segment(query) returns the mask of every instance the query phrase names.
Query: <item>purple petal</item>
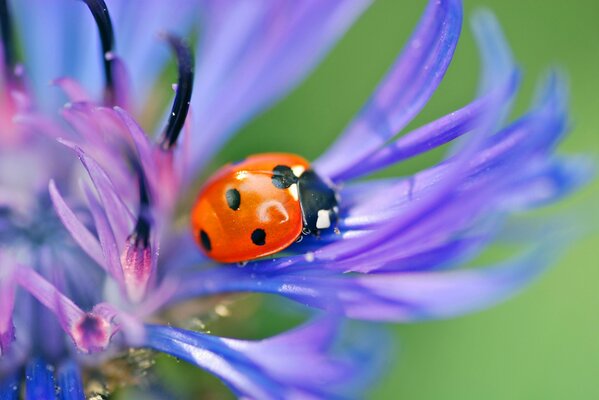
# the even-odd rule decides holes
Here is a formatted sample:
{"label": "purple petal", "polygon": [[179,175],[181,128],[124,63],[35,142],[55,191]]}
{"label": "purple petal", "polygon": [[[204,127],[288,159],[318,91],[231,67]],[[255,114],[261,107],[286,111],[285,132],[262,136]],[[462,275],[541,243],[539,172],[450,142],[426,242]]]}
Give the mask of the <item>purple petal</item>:
{"label": "purple petal", "polygon": [[[338,174],[338,179],[343,180],[354,179],[362,175],[368,174],[439,147],[471,131],[475,128],[478,117],[484,108],[488,106],[493,95],[478,99],[460,109],[408,133],[390,144],[386,145],[364,160],[342,174]],[[512,98],[518,87],[518,75],[514,75],[505,88],[499,89],[506,92],[505,97]]]}
{"label": "purple petal", "polygon": [[130,96],[131,85],[130,78],[126,67],[122,59],[113,55],[110,58],[113,76],[113,90],[114,104],[126,109],[130,109],[132,108]]}
{"label": "purple petal", "polygon": [[56,399],[56,393],[54,383],[54,367],[39,358],[37,358],[30,361],[26,369],[26,383],[25,400],[37,400],[41,399],[48,400],[52,400]]}
{"label": "purple petal", "polygon": [[594,175],[594,162],[584,157],[562,157],[550,162],[546,162],[541,165],[534,165],[526,170],[526,175],[514,183],[504,195],[501,204],[505,209],[520,211],[528,210],[556,202],[589,182]]}
{"label": "purple petal", "polygon": [[99,265],[106,270],[105,262],[100,244],[97,239],[79,220],[72,210],[68,206],[56,187],[54,180],[51,180],[49,184],[49,191],[55,210],[63,224],[77,244]]}
{"label": "purple petal", "polygon": [[478,86],[478,90],[480,95],[491,92],[499,84],[509,81],[516,67],[512,52],[498,22],[490,10],[477,10],[473,15],[471,23],[478,49],[481,54],[483,63],[481,80]]}
{"label": "purple petal", "polygon": [[6,354],[15,337],[15,330],[13,322],[13,313],[15,302],[15,281],[11,266],[7,265],[0,266],[3,270],[0,275],[0,357]]}
{"label": "purple petal", "polygon": [[55,79],[52,83],[57,86],[63,90],[67,96],[70,102],[92,102],[92,98],[82,86],[75,80],[71,78],[65,77]]}
{"label": "purple petal", "polygon": [[[486,139],[483,134],[496,124],[495,118],[500,118],[502,113],[486,116],[486,122],[481,125],[478,137],[473,137],[474,142],[463,148],[453,157],[438,166],[420,173],[397,188],[401,191],[396,193],[391,189],[384,194],[387,199],[398,200],[390,215],[385,215],[387,221],[370,234],[356,239],[339,241],[322,247],[314,253],[317,260],[341,260],[365,254],[386,242],[394,246],[401,246],[399,242],[392,243],[393,238],[404,238],[407,232],[419,230],[423,233],[428,221],[439,229],[449,228],[456,231],[485,211],[490,212],[501,197],[502,190],[506,190],[520,176],[513,171],[523,171],[526,164],[531,162],[537,157],[546,157],[546,152],[553,147],[565,131],[567,116],[564,106],[562,85],[555,76],[551,76],[547,83],[541,102],[527,115],[505,130]],[[373,209],[380,200],[375,198],[360,206],[363,210]],[[504,99],[497,98],[498,104],[504,104]],[[388,213],[389,205],[380,211]],[[489,112],[496,109],[490,106]]]}
{"label": "purple petal", "polygon": [[80,351],[88,353],[95,352],[106,348],[113,333],[111,322],[102,316],[94,313],[85,313],[69,298],[62,293],[52,284],[31,268],[20,266],[15,273],[17,283],[55,315],[64,331],[69,334]]}
{"label": "purple petal", "polygon": [[426,103],[442,79],[453,55],[460,34],[462,15],[460,0],[431,0],[416,30],[394,66],[356,118],[332,147],[315,162],[315,167],[321,174],[335,180],[345,171],[367,157],[395,135],[410,121],[414,118]]}
{"label": "purple petal", "polygon": [[[463,108],[404,135],[392,143],[382,147],[366,159],[355,165],[337,176],[337,180],[348,180],[377,170],[433,149],[442,145],[474,129],[478,120],[478,115],[483,112],[484,108],[489,106],[494,97],[504,97],[509,100],[503,105],[493,104],[502,108],[504,116],[508,114],[513,97],[519,86],[519,75],[510,50],[497,22],[490,12],[478,12],[473,19],[473,26],[483,64],[479,92],[482,97]],[[497,95],[495,92],[506,93]]]}
{"label": "purple petal", "polygon": [[[116,239],[104,210],[88,189],[86,193],[89,205],[89,209],[92,215],[103,253],[105,262],[104,262],[111,276],[119,283],[124,284],[124,280],[123,271],[120,259],[121,254]],[[122,243],[125,243],[124,239]]]}
{"label": "purple petal", "polygon": [[261,292],[281,295],[308,306],[343,314],[351,318],[371,320],[403,322],[427,319],[447,318],[482,309],[510,297],[533,280],[552,262],[559,246],[544,246],[539,250],[496,266],[455,271],[394,273],[372,275],[331,273],[320,270],[307,273],[299,268],[292,268],[276,273],[259,274],[256,270],[248,271],[237,268],[220,268],[206,271],[187,278],[178,291],[179,300],[195,296],[231,292]]}
{"label": "purple petal", "polygon": [[133,213],[131,212],[115,188],[108,174],[93,158],[89,156],[78,146],[62,140],[62,143],[71,148],[75,151],[89,175],[100,199],[113,231],[116,239],[120,243],[124,243],[130,232],[135,220]]}
{"label": "purple petal", "polygon": [[129,134],[136,147],[140,160],[145,171],[153,171],[154,161],[152,154],[152,144],[143,130],[130,114],[125,110],[115,106],[115,111],[122,120],[128,129]]}
{"label": "purple petal", "polygon": [[[345,356],[333,356],[330,352],[335,342],[337,323],[329,320],[321,320],[272,338],[259,341],[248,341],[215,337],[200,333],[163,326],[153,325],[146,326],[147,336],[146,346],[172,355],[185,360],[218,376],[239,396],[244,397],[266,399],[291,398],[330,398],[352,386],[353,380],[361,380],[362,374],[370,372],[382,354],[375,350],[382,342],[374,340],[367,350],[345,352]],[[371,340],[377,337],[370,335]],[[354,391],[352,397],[358,394]]]}
{"label": "purple petal", "polygon": [[63,294],[53,285],[38,273],[32,269],[24,266],[19,266],[15,271],[15,276],[17,283],[34,297],[55,315],[56,315],[65,331],[69,331],[70,327],[72,326],[83,317],[85,313],[70,299]]}
{"label": "purple petal", "polygon": [[192,137],[192,161],[194,170],[205,164],[222,146],[235,129],[283,95],[308,73],[345,31],[368,4],[369,0],[294,1],[267,0],[260,2],[229,2],[207,1],[204,15],[204,31],[200,36],[203,40],[197,56],[197,76],[194,92],[198,94],[192,101],[195,117],[195,125],[200,135]]}

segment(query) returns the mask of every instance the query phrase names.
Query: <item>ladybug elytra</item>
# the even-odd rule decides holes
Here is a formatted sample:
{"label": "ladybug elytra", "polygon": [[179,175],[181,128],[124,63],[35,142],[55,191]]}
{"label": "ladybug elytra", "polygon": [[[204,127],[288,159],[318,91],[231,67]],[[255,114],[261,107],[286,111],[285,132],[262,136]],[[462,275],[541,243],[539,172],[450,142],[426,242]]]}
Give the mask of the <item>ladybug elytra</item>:
{"label": "ladybug elytra", "polygon": [[303,234],[319,234],[321,230],[333,229],[338,215],[337,195],[331,184],[324,181],[310,167],[309,162],[297,155],[282,153],[265,153],[251,156],[239,162],[226,165],[217,171],[206,183],[201,191],[192,210],[191,221],[195,239],[205,254],[211,258],[221,262],[239,262],[251,260],[276,253],[290,246]]}

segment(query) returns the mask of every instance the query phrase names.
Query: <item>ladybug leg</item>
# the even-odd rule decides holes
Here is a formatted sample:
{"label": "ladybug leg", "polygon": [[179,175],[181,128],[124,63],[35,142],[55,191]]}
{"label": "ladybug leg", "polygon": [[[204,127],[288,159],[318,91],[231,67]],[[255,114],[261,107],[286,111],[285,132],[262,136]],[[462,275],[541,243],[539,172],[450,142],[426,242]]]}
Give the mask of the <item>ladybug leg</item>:
{"label": "ladybug leg", "polygon": [[322,230],[335,229],[338,217],[338,206],[337,195],[334,189],[321,178],[313,170],[306,170],[300,177],[298,181],[298,190],[304,225],[303,232],[318,236]]}

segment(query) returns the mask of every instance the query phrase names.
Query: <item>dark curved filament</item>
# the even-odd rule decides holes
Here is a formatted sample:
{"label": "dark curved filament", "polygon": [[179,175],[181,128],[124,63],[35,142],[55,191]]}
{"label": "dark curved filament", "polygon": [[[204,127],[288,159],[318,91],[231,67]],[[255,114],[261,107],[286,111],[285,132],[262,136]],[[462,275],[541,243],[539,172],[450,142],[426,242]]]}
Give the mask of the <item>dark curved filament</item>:
{"label": "dark curved filament", "polygon": [[149,246],[149,241],[152,222],[151,211],[151,200],[148,182],[142,166],[139,161],[134,155],[130,154],[129,157],[134,171],[138,177],[139,195],[139,209],[136,224],[133,232],[129,239],[134,241],[136,246],[146,248]]}
{"label": "dark curved filament", "polygon": [[112,23],[108,9],[104,0],[82,0],[87,5],[91,12],[97,25],[101,41],[103,65],[104,65],[105,82],[107,101],[112,103],[114,85],[112,67],[112,61],[110,54],[114,48],[114,33]]}
{"label": "dark curved filament", "polygon": [[189,46],[179,37],[172,35],[168,35],[165,37],[175,53],[178,64],[178,83],[175,98],[161,144],[163,149],[167,150],[173,148],[176,143],[185,122],[189,109],[193,86],[194,74],[194,68],[193,55]]}
{"label": "dark curved filament", "polygon": [[13,77],[16,58],[14,40],[13,34],[12,19],[7,0],[0,0],[0,33],[2,42],[4,62],[6,69],[7,78]]}

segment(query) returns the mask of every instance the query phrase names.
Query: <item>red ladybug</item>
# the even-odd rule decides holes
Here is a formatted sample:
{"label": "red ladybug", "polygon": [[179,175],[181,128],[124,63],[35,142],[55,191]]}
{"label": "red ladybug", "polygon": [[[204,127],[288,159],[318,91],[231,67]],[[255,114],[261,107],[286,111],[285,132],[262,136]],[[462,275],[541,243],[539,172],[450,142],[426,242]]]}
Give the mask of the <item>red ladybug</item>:
{"label": "red ladybug", "polygon": [[337,195],[331,184],[327,183],[312,170],[308,161],[297,155],[282,153],[267,153],[251,156],[240,162],[229,164],[221,168],[210,178],[201,191],[194,205],[191,216],[192,227],[197,243],[206,255],[220,262],[238,262],[250,260],[276,253],[290,246],[303,234],[318,234],[323,230],[334,228],[338,215]]}

